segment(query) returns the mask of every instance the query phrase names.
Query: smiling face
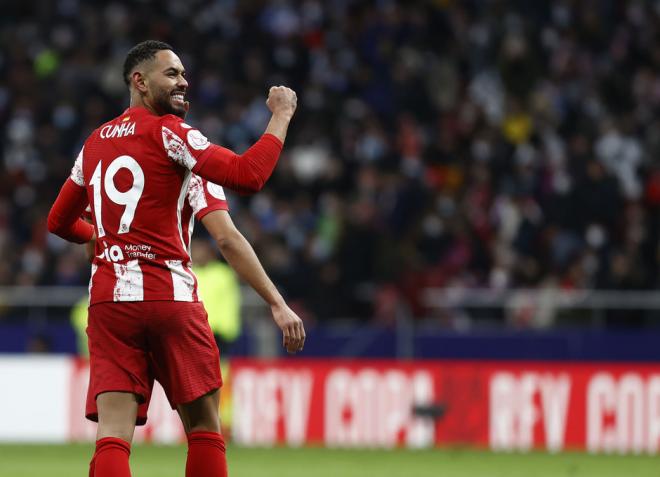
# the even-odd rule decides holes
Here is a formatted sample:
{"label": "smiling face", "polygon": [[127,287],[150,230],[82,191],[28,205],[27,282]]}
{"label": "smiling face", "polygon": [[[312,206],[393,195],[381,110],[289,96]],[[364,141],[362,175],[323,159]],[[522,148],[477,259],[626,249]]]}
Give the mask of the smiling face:
{"label": "smiling face", "polygon": [[159,115],[172,114],[184,118],[187,112],[187,103],[185,99],[188,83],[185,78],[185,70],[178,56],[170,50],[160,50],[155,55],[153,59],[143,62],[132,74],[135,86],[139,92],[144,106]]}

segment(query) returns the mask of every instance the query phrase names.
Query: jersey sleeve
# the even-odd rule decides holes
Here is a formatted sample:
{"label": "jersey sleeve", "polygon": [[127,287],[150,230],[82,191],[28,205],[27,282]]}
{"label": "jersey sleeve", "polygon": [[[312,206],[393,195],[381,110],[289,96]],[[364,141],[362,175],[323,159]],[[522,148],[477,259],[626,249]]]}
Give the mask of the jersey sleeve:
{"label": "jersey sleeve", "polygon": [[187,198],[189,204],[192,209],[196,219],[200,220],[209,213],[216,210],[227,210],[229,209],[223,188],[196,175],[192,174],[190,182],[188,187]]}
{"label": "jersey sleeve", "polygon": [[167,157],[174,162],[186,168],[204,178],[214,183],[234,190],[240,193],[254,193],[261,190],[273,171],[278,161],[283,145],[277,137],[271,134],[265,134],[244,153],[240,155],[220,146],[210,143],[206,137],[198,130],[184,123],[181,119],[171,115],[165,115],[160,122],[162,142]]}
{"label": "jersey sleeve", "polygon": [[86,222],[80,218],[88,203],[87,197],[85,189],[76,184],[70,177],[64,184],[49,213],[47,220],[48,231],[69,241],[77,243],[85,243],[92,239],[94,232],[94,226]]}

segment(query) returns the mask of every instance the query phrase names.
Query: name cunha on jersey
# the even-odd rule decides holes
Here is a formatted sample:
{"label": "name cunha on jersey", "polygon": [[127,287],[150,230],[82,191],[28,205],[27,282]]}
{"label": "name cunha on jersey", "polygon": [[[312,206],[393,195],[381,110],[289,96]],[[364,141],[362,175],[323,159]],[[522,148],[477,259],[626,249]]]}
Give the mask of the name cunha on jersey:
{"label": "name cunha on jersey", "polygon": [[115,138],[120,138],[130,136],[135,134],[135,122],[123,122],[118,124],[110,124],[103,127],[100,131],[100,136],[102,139]]}
{"label": "name cunha on jersey", "polygon": [[109,247],[107,243],[103,242],[104,249],[100,254],[96,256],[97,258],[112,262],[119,262],[124,260],[125,256],[129,258],[140,258],[153,260],[156,259],[156,254],[152,253],[150,245],[138,244],[128,244],[124,245],[124,251],[117,245],[113,245]]}

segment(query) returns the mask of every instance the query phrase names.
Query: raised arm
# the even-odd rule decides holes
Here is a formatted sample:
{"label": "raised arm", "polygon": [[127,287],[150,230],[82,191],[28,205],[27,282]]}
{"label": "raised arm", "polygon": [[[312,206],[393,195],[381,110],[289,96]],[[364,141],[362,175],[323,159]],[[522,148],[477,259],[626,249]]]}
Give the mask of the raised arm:
{"label": "raised arm", "polygon": [[251,286],[270,306],[273,319],[283,333],[283,345],[289,353],[294,353],[303,349],[306,336],[302,320],[290,309],[277,289],[267,275],[250,244],[235,226],[227,210],[215,210],[205,215],[201,220],[208,231],[215,240],[221,252],[227,261],[241,278]]}
{"label": "raised arm", "polygon": [[244,194],[252,194],[261,190],[272,173],[278,161],[282,148],[282,144],[274,135],[265,134],[242,155],[236,154],[230,150],[216,145],[211,145],[205,161],[192,169],[193,172],[210,181]]}
{"label": "raised arm", "polygon": [[261,190],[276,166],[287,134],[288,127],[297,105],[297,98],[295,92],[287,87],[279,86],[270,88],[266,103],[272,114],[269,124],[260,139],[241,156],[226,148],[212,144],[196,129],[184,129],[191,127],[181,123],[175,124],[171,118],[163,127],[163,144],[170,159],[186,167],[205,179],[217,184],[242,193],[254,193]]}
{"label": "raised arm", "polygon": [[294,91],[284,86],[270,87],[269,95],[266,103],[272,114],[271,118],[263,136],[240,157],[227,149],[216,146],[207,160],[202,163],[199,168],[193,171],[208,180],[243,193],[254,193],[261,190],[272,173],[276,165],[286,138],[288,127],[297,106],[297,97]]}

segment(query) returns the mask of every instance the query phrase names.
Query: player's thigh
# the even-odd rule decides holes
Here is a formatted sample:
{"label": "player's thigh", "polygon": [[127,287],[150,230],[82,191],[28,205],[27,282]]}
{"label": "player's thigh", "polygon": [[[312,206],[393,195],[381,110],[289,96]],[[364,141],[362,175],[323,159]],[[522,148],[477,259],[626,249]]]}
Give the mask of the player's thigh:
{"label": "player's thigh", "polygon": [[138,409],[138,395],[128,392],[103,392],[97,396],[96,403],[98,411],[98,418],[97,439],[108,437],[117,437],[131,443],[133,437]]}
{"label": "player's thigh", "polygon": [[178,405],[177,410],[181,418],[186,433],[197,431],[207,431],[220,433],[219,407],[220,391],[221,390],[217,389],[191,402]]}

